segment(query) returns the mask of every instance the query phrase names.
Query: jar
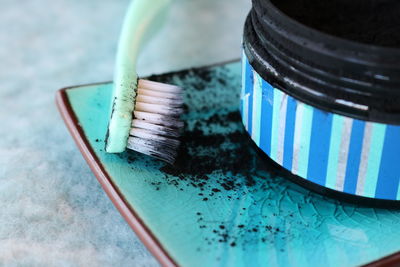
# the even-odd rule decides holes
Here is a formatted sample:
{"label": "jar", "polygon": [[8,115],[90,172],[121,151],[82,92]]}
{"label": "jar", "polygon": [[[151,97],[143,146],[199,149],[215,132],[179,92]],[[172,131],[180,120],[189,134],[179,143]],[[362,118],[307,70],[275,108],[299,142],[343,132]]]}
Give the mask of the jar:
{"label": "jar", "polygon": [[243,40],[241,107],[242,120],[245,128],[257,146],[274,161],[292,174],[296,181],[309,187],[316,188],[321,192],[340,192],[342,196],[389,201],[400,200],[400,49],[366,44],[345,39],[325,33],[302,24],[284,13],[268,0],[253,0],[253,6],[245,22]]}

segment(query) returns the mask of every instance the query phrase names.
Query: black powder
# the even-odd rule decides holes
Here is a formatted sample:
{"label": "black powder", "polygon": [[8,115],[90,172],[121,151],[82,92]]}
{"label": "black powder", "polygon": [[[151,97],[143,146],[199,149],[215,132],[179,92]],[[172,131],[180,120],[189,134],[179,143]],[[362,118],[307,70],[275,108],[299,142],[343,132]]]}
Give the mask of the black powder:
{"label": "black powder", "polygon": [[[257,174],[262,169],[268,170],[268,179],[273,179],[277,176],[281,176],[281,169],[276,167],[272,162],[259,157],[252,141],[242,126],[240,114],[235,105],[238,101],[233,104],[234,109],[221,108],[220,102],[210,103],[210,98],[216,99],[218,95],[215,88],[226,88],[227,82],[232,79],[226,69],[220,68],[217,72],[209,69],[191,69],[171,74],[152,76],[151,80],[174,84],[183,84],[187,91],[185,100],[186,104],[184,118],[185,126],[182,133],[177,159],[174,165],[164,164],[157,168],[164,174],[163,180],[151,183],[155,190],[161,190],[164,183],[181,191],[195,188],[198,201],[212,202],[224,198],[229,201],[239,200],[246,192],[253,190],[267,190],[267,184],[262,180],[266,178]],[[249,243],[265,242],[274,242],[271,236],[276,234],[274,227],[261,222],[244,222],[236,227],[221,221],[209,221],[209,216],[198,211],[194,211],[199,229],[212,233],[211,237],[205,237],[204,241],[211,247],[220,243],[226,243],[232,247],[247,247]],[[237,94],[240,83],[234,86],[233,93]],[[191,117],[190,114],[198,112],[204,115]],[[239,216],[244,215],[246,208],[242,208]],[[128,158],[130,162],[135,162],[134,158]],[[212,129],[226,129],[223,131],[216,131]],[[256,182],[254,176],[258,177]]]}
{"label": "black powder", "polygon": [[331,1],[311,0],[272,0],[273,4],[290,17],[308,26],[326,33],[339,37],[363,43],[389,47],[400,47],[400,1],[396,0],[335,0]]}
{"label": "black powder", "polygon": [[[201,192],[197,195],[202,196],[201,200],[208,201],[210,196],[218,194],[222,191],[230,191],[235,192],[236,190],[245,187],[252,187],[256,185],[254,169],[267,169],[272,177],[281,176],[281,169],[275,167],[274,164],[258,157],[254,145],[248,135],[242,128],[226,133],[205,133],[204,130],[211,124],[221,126],[231,123],[240,123],[241,118],[238,111],[233,111],[225,114],[214,115],[209,118],[201,119],[196,122],[194,127],[190,130],[186,128],[181,138],[181,143],[176,161],[174,165],[166,164],[159,169],[166,175],[166,181],[171,184],[181,188],[183,184],[198,188]],[[209,176],[216,173],[217,172],[220,178],[216,181],[219,187],[215,187],[215,183],[208,183]],[[236,175],[240,175],[243,179],[237,180]]]}

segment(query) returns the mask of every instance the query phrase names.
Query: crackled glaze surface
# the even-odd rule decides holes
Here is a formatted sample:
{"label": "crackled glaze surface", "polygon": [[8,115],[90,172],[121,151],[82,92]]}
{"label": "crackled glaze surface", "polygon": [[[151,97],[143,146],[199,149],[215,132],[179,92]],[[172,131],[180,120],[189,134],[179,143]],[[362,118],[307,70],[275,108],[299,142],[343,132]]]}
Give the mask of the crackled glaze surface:
{"label": "crackled glaze surface", "polygon": [[158,161],[133,152],[128,152],[117,155],[104,153],[104,139],[107,123],[107,114],[111,84],[94,85],[67,90],[69,101],[89,142],[98,158],[125,199],[137,213],[167,252],[179,265],[186,266],[314,266],[322,263],[326,266],[353,266],[364,264],[400,250],[398,225],[400,221],[400,212],[395,210],[374,209],[343,203],[317,195],[287,181],[278,170],[268,162],[259,158],[244,131],[238,115],[240,83],[240,63],[232,63],[224,66],[152,77],[156,80],[177,84],[185,88],[186,113],[184,119],[186,123],[180,155],[176,167],[169,167]]}

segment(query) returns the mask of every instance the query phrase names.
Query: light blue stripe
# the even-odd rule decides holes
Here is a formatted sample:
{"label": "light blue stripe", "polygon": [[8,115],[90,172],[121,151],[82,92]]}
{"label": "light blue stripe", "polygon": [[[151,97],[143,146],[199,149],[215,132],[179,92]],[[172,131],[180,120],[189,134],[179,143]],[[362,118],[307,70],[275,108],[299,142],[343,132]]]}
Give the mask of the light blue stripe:
{"label": "light blue stripe", "polygon": [[400,182],[397,190],[397,198],[395,199],[400,200]]}
{"label": "light blue stripe", "polygon": [[292,166],[293,156],[293,151],[294,135],[295,131],[296,109],[296,100],[292,97],[288,96],[286,118],[285,135],[284,156],[283,165],[286,169],[291,170]]}
{"label": "light blue stripe", "polygon": [[304,104],[297,102],[296,111],[293,142],[292,162],[292,166],[290,170],[291,170],[293,174],[298,174],[299,162],[299,157],[301,146],[301,140],[302,120],[303,116]]}
{"label": "light blue stripe", "polygon": [[273,98],[274,100],[273,106],[272,123],[271,145],[271,150],[270,157],[275,161],[277,160],[278,146],[278,138],[279,130],[278,132],[279,122],[279,115],[280,107],[282,100],[283,94],[281,91],[274,88],[273,92],[274,96]]}
{"label": "light blue stripe", "polygon": [[310,146],[311,133],[312,127],[313,110],[312,106],[304,105],[303,109],[303,115],[301,131],[301,143],[299,156],[298,175],[304,178],[308,177],[307,176],[309,156]]}
{"label": "light blue stripe", "polygon": [[332,126],[330,142],[329,149],[328,163],[325,186],[334,190],[336,185],[337,171],[339,158],[339,154],[341,139],[343,124],[343,117],[335,114],[332,120]]}
{"label": "light blue stripe", "polygon": [[252,136],[253,127],[252,123],[252,119],[253,115],[252,116],[253,108],[253,82],[250,91],[252,92],[247,93],[247,126],[247,130],[250,136]]}
{"label": "light blue stripe", "polygon": [[247,122],[248,118],[248,94],[245,94],[243,97],[243,112],[242,121],[244,126],[247,131],[248,129],[248,120]]}
{"label": "light blue stripe", "polygon": [[253,70],[247,58],[244,53],[243,57],[244,59],[243,65],[244,69],[243,71],[244,87],[244,91],[242,96],[243,104],[243,110],[242,114],[243,120],[243,125],[244,123],[246,129],[249,133],[251,136],[252,126],[252,100],[253,82],[254,84],[253,75]]}
{"label": "light blue stripe", "polygon": [[244,87],[245,91],[244,94],[251,93],[253,89],[253,82],[254,84],[253,75],[253,69],[248,60],[246,56],[244,54],[244,67],[245,69],[243,70],[244,76],[243,74],[244,78],[245,85]]}
{"label": "light blue stripe", "polygon": [[260,137],[261,117],[262,95],[262,89],[261,85],[262,85],[261,77],[254,71],[254,80],[253,103],[252,124],[252,138],[257,145],[258,147],[260,143]]}
{"label": "light blue stripe", "polygon": [[[377,123],[374,123],[373,125],[371,142],[370,149],[368,157],[368,164],[365,183],[364,188],[364,196],[369,197],[375,197],[376,187],[379,173],[381,157],[382,155],[384,140],[385,139],[386,125]],[[394,163],[397,164],[399,163]]]}
{"label": "light blue stripe", "polygon": [[288,95],[284,94],[283,95],[282,100],[279,106],[279,119],[278,132],[277,147],[278,145],[277,152],[277,157],[276,162],[281,165],[283,164],[284,151],[285,137],[285,129],[286,123],[287,107]]}
{"label": "light blue stripe", "polygon": [[242,55],[242,80],[241,97],[241,113],[243,117],[244,105],[245,88],[246,86],[246,61],[247,61],[243,50]]}

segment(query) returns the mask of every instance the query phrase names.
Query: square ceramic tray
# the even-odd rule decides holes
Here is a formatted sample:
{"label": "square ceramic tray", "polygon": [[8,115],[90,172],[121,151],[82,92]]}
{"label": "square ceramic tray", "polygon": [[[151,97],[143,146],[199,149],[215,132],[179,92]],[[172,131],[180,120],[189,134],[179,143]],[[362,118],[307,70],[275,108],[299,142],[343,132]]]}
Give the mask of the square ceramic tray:
{"label": "square ceramic tray", "polygon": [[143,242],[163,265],[200,266],[322,266],[357,266],[373,262],[374,265],[399,264],[400,257],[396,252],[400,250],[400,211],[370,208],[344,203],[317,195],[284,179],[278,169],[268,161],[260,159],[243,129],[238,112],[241,81],[241,71],[239,61],[221,65],[183,71],[150,77],[150,79],[179,85],[185,88],[185,128],[182,139],[183,143],[178,161],[174,168],[161,162],[134,152],[125,152],[121,154],[105,154],[104,149],[104,137],[106,132],[112,83],[102,83],[68,88],[58,91],[57,104],[66,123],[80,150],[111,200]]}

